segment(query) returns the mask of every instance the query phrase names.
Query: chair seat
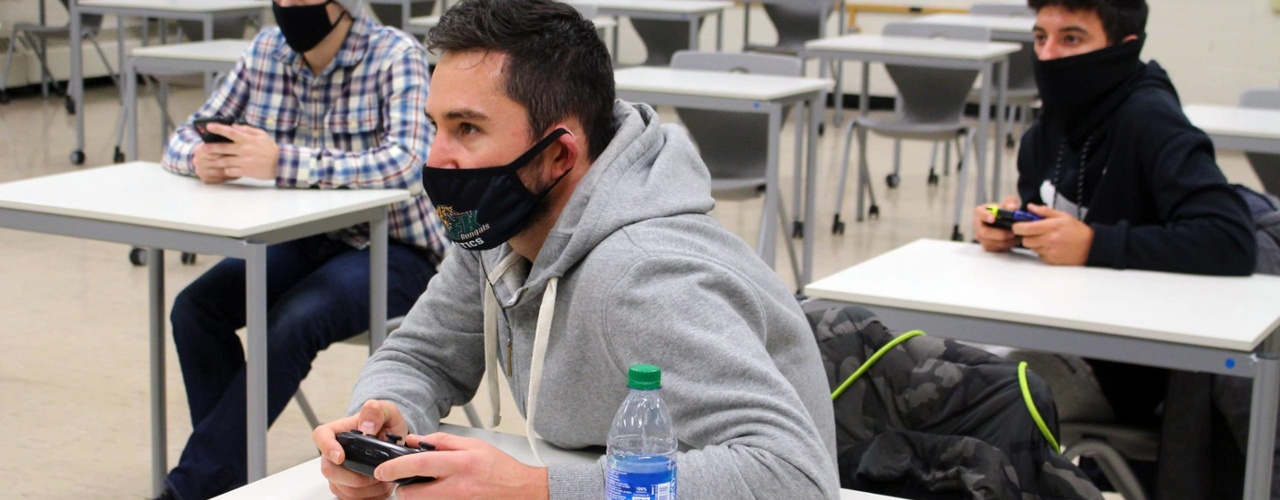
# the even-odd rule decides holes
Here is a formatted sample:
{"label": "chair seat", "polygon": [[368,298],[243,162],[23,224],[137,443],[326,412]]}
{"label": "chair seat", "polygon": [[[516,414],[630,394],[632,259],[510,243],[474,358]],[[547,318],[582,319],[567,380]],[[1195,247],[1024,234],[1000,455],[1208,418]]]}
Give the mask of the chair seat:
{"label": "chair seat", "polygon": [[1159,447],[1159,433],[1157,429],[1122,425],[1112,423],[1064,422],[1060,424],[1061,443],[1074,443],[1090,438],[1104,441],[1125,457],[1136,460],[1147,461],[1155,461],[1158,455]]}
{"label": "chair seat", "polygon": [[[1039,94],[1038,89],[1034,87],[1028,88],[1009,88],[1006,93],[1006,99],[1008,103],[1014,105],[1033,104],[1039,100]],[[980,102],[982,87],[977,87],[969,93],[968,102],[973,103]],[[997,97],[993,90],[992,96],[993,104]]]}
{"label": "chair seat", "polygon": [[744,178],[740,179],[726,178],[721,178],[717,179],[712,179],[711,188],[713,198],[732,200],[742,200],[758,198],[762,192],[766,189],[767,181],[763,178]]}
{"label": "chair seat", "polygon": [[919,123],[898,118],[888,119],[858,118],[856,124],[873,131],[880,135],[897,139],[940,141],[950,140],[962,131],[967,129],[969,125],[963,121],[958,121],[946,123]]}

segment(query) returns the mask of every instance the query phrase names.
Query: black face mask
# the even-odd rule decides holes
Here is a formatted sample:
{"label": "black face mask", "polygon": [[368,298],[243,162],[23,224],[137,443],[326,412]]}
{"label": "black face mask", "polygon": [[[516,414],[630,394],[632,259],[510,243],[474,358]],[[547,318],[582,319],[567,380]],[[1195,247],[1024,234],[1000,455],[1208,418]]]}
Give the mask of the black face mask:
{"label": "black face mask", "polygon": [[447,237],[461,248],[476,251],[496,248],[524,229],[528,224],[541,202],[564,176],[559,178],[541,193],[532,193],[519,178],[518,171],[530,163],[561,136],[569,133],[566,129],[558,128],[508,165],[495,167],[466,169],[449,169],[423,166],[423,185],[446,229]]}
{"label": "black face mask", "polygon": [[338,20],[330,23],[326,5],[336,0],[329,0],[323,4],[283,7],[272,1],[273,14],[285,40],[291,49],[300,54],[307,52],[319,44],[339,23],[346,12],[339,16]]}
{"label": "black face mask", "polygon": [[1145,72],[1146,66],[1138,59],[1145,41],[1144,35],[1137,40],[1118,43],[1103,49],[1079,55],[1050,60],[1033,59],[1034,72],[1044,111],[1044,122],[1053,130],[1065,134],[1068,140],[1077,146],[1100,125],[1127,99]]}

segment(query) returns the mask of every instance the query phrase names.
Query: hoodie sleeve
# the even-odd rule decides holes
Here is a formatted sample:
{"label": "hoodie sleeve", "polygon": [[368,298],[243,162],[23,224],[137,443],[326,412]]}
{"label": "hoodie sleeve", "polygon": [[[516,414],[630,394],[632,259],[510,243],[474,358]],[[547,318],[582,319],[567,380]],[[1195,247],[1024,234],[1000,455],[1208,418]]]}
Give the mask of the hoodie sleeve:
{"label": "hoodie sleeve", "polygon": [[424,293],[406,316],[403,323],[367,361],[354,387],[348,410],[349,415],[357,413],[366,400],[388,400],[397,404],[414,434],[427,434],[435,431],[441,418],[454,406],[470,402],[478,387],[484,370],[483,355],[483,307],[477,257],[470,252],[454,252],[448,254]]}
{"label": "hoodie sleeve", "polygon": [[1165,127],[1131,126],[1128,130],[1137,130],[1135,140],[1150,191],[1163,224],[1134,226],[1123,222],[1111,225],[1093,224],[1094,237],[1086,265],[1216,275],[1250,275],[1256,264],[1256,243],[1251,216],[1245,203],[1231,189],[1216,163],[1212,143],[1204,133],[1191,125],[1179,109],[1162,106],[1150,106],[1151,112],[1142,117],[1145,122],[1169,124]]}
{"label": "hoodie sleeve", "polygon": [[[739,272],[703,258],[666,256],[640,259],[617,281],[607,299],[608,309],[602,324],[620,377],[625,377],[626,367],[638,362],[655,363],[663,368],[662,396],[670,407],[683,452],[676,458],[680,497],[699,498],[837,498],[837,474],[833,461],[834,449],[829,449],[796,383],[814,390],[805,391],[813,399],[829,395],[817,351],[806,323],[795,304],[771,298]],[[585,465],[552,465],[549,471],[551,499],[600,499],[605,474],[602,464]],[[830,402],[806,401],[814,406]]]}

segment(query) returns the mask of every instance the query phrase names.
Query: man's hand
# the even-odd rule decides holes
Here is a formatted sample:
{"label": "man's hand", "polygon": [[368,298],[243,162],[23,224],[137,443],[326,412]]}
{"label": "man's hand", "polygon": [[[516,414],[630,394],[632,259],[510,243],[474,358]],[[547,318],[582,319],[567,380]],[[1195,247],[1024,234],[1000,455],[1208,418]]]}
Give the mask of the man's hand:
{"label": "man's hand", "polygon": [[265,180],[275,180],[279,158],[279,146],[267,132],[247,125],[234,125],[230,126],[218,123],[208,123],[208,130],[232,140],[232,143],[201,144],[210,157],[205,163],[205,168],[216,169],[223,169],[223,175],[229,178],[244,177]]}
{"label": "man's hand", "polygon": [[[995,216],[986,209],[988,205],[981,205],[974,209],[973,225],[975,237],[986,251],[993,252],[1006,252],[1017,246],[1020,239],[1011,231],[985,225],[995,221]],[[1016,196],[1008,196],[1000,203],[1000,208],[1007,210],[1016,210],[1020,207]]]}
{"label": "man's hand", "polygon": [[522,499],[545,500],[549,498],[547,468],[528,466],[484,441],[441,433],[436,433],[424,437],[406,436],[406,446],[417,447],[419,442],[426,442],[435,446],[435,451],[410,455],[385,462],[375,470],[375,476],[384,482],[416,476],[428,476],[438,478],[433,482],[402,486],[396,492],[397,498],[404,500],[433,499]]}
{"label": "man's hand", "polygon": [[365,402],[359,414],[334,421],[317,427],[313,432],[312,439],[324,458],[321,462],[321,472],[329,482],[330,490],[334,495],[343,500],[366,499],[381,499],[389,497],[395,486],[394,483],[380,481],[349,470],[341,466],[346,457],[341,446],[336,439],[336,435],[342,432],[356,430],[369,435],[376,435],[383,439],[387,433],[406,435],[409,427],[395,404],[391,402],[370,400]]}
{"label": "man's hand", "polygon": [[1022,237],[1022,242],[1025,247],[1037,253],[1044,262],[1055,265],[1084,265],[1087,260],[1094,233],[1091,227],[1067,213],[1039,205],[1029,205],[1028,210],[1044,219],[1039,221],[1014,224],[1013,232]]}
{"label": "man's hand", "polygon": [[225,169],[211,166],[217,160],[221,159],[223,155],[211,153],[208,148],[208,144],[201,143],[195,146],[193,153],[193,163],[197,177],[204,183],[209,184],[215,184],[229,182],[239,178],[226,175]]}

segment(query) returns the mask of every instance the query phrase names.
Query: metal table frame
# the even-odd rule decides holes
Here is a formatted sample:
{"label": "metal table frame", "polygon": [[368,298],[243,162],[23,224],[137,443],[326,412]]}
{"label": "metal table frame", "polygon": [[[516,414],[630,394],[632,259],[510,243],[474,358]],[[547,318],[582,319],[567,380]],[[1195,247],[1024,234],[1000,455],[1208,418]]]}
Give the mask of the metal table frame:
{"label": "metal table frame", "polygon": [[[1280,390],[1280,336],[1273,332],[1252,353],[1150,340],[1054,327],[904,308],[861,303],[888,325],[907,325],[940,337],[963,341],[1035,350],[1165,368],[1254,378],[1245,482],[1245,499],[1269,499],[1278,405]],[[846,301],[818,298],[815,303],[834,305],[852,305]]]}
{"label": "metal table frame", "polygon": [[[722,111],[764,113],[769,115],[769,131],[767,183],[763,216],[764,220],[763,229],[758,239],[758,252],[767,265],[773,267],[776,261],[776,245],[779,228],[774,215],[778,210],[781,185],[779,180],[780,140],[784,106],[801,103],[796,112],[807,113],[807,135],[803,127],[796,127],[796,170],[801,169],[801,151],[807,153],[804,163],[807,174],[804,181],[805,199],[804,204],[805,220],[812,220],[816,211],[816,177],[818,146],[817,130],[821,113],[815,112],[815,104],[825,102],[826,91],[821,90],[788,96],[766,102],[739,98],[698,96],[666,92],[636,91],[617,89],[618,97],[629,101],[698,109]],[[805,224],[801,275],[797,277],[797,289],[812,281],[813,251],[816,224]],[[802,142],[807,136],[807,147],[802,148]],[[798,191],[801,177],[797,175],[796,182]],[[795,202],[798,211],[800,202],[798,198]],[[797,123],[806,123],[798,118]]]}
{"label": "metal table frame", "polygon": [[[71,33],[80,33],[83,15],[98,14],[116,16],[117,24],[118,62],[123,65],[125,60],[124,17],[156,18],[170,20],[193,20],[203,22],[204,41],[212,40],[214,20],[224,18],[258,17],[260,23],[265,21],[265,9],[270,5],[264,2],[261,6],[207,11],[174,10],[170,9],[97,5],[81,5],[79,0],[70,0],[70,13]],[[71,155],[72,164],[82,165],[85,158],[84,109],[83,50],[81,43],[70,43],[71,73],[69,83],[69,94],[74,104],[76,139],[76,145]],[[211,78],[206,74],[206,91],[210,86]],[[123,103],[125,89],[121,88],[121,98]]]}
{"label": "metal table frame", "polygon": [[[982,82],[991,82],[993,74],[998,74],[997,109],[1003,109],[1007,103],[1008,71],[1007,54],[983,59],[963,59],[925,55],[889,54],[848,50],[806,49],[805,58],[817,58],[824,64],[830,60],[854,60],[862,62],[861,81],[861,92],[859,98],[859,117],[866,117],[869,110],[870,90],[870,67],[872,63],[956,69],[978,69]],[[988,148],[992,98],[990,85],[982,85],[975,151],[976,165],[976,189],[977,203],[988,201],[985,182],[986,163]],[[865,185],[858,185],[856,221],[864,221]],[[1002,166],[1002,154],[997,150],[994,155],[994,168],[993,179],[998,180]],[[860,148],[866,148],[867,129],[860,126],[857,139]],[[996,137],[1004,137],[1004,120],[996,120]],[[843,101],[837,97],[835,114],[839,117],[843,110]],[[858,169],[862,171],[869,168],[860,154]],[[870,176],[863,176],[864,182],[870,182]],[[836,96],[842,95],[837,85]],[[956,202],[963,203],[963,196]]]}
{"label": "metal table frame", "polygon": [[219,61],[195,60],[184,58],[147,55],[131,55],[126,59],[122,70],[125,75],[124,108],[126,119],[125,128],[127,136],[126,145],[127,160],[139,160],[137,150],[138,145],[137,76],[158,72],[169,73],[177,72],[186,73],[216,73],[230,71],[235,67],[235,62],[228,63]]}
{"label": "metal table frame", "polygon": [[246,261],[247,346],[246,351],[248,481],[253,482],[266,476],[267,395],[267,330],[266,264],[267,246],[332,231],[366,222],[370,224],[370,319],[371,349],[376,349],[386,337],[386,281],[388,233],[386,207],[378,206],[239,238],[234,238],[209,234],[0,207],[0,227],[56,235],[126,244],[148,248],[149,300],[149,336],[152,439],[152,488],[155,495],[162,493],[168,469],[165,397],[165,333],[164,249],[240,258]]}

